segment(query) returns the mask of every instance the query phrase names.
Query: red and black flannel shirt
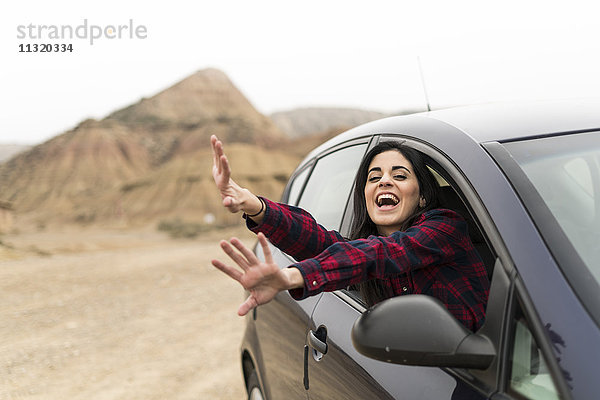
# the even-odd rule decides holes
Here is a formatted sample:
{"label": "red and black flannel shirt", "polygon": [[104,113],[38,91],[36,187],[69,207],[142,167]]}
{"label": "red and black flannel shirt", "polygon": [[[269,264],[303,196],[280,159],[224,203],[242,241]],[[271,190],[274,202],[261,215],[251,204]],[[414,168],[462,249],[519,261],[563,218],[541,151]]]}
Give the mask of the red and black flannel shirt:
{"label": "red and black flannel shirt", "polygon": [[292,297],[298,300],[326,291],[332,291],[375,278],[380,280],[388,290],[389,297],[408,294],[425,294],[439,299],[457,319],[474,332],[483,324],[489,289],[489,282],[485,267],[468,236],[466,221],[458,214],[448,209],[436,209],[426,212],[406,231],[398,231],[387,237],[375,236],[349,241],[335,231],[329,231],[317,223],[311,215],[300,208],[273,202],[263,198],[266,208],[264,219],[259,225],[247,217],[247,227],[256,233],[261,232],[278,248],[300,261],[289,266],[298,268],[304,277],[304,288],[289,291]]}

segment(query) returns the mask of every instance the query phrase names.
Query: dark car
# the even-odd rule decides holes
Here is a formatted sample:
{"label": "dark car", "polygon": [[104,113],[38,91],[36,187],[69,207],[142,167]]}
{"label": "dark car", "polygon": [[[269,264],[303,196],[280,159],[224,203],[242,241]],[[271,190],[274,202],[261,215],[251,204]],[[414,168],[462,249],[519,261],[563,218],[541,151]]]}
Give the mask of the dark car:
{"label": "dark car", "polygon": [[[600,397],[600,203],[600,103],[592,101],[572,101],[567,103],[505,104],[464,107],[383,119],[354,128],[332,139],[311,152],[292,175],[281,201],[307,209],[322,225],[348,235],[352,214],[351,193],[354,176],[364,152],[380,141],[401,140],[424,154],[442,189],[442,206],[459,212],[467,220],[471,238],[486,265],[492,283],[484,326],[474,333],[467,330],[435,299],[421,295],[406,295],[386,300],[369,309],[354,290],[340,290],[295,302],[286,291],[249,314],[241,350],[242,367],[251,399],[595,399]],[[274,259],[283,269],[295,260],[273,247]],[[259,245],[255,251],[262,257]]]}

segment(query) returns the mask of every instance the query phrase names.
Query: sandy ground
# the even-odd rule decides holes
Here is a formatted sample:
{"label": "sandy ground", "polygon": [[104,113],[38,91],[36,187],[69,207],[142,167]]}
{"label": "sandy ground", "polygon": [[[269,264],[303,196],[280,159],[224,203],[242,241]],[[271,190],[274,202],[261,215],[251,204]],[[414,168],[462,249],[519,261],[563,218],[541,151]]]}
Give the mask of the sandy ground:
{"label": "sandy ground", "polygon": [[210,265],[210,259],[217,257],[225,260],[218,246],[218,239],[237,233],[249,245],[255,241],[241,230],[214,233],[192,240],[174,240],[152,230],[129,231],[83,231],[43,232],[4,236],[0,248],[0,399],[245,399],[239,355],[239,348],[245,321],[235,314],[244,292],[236,283]]}

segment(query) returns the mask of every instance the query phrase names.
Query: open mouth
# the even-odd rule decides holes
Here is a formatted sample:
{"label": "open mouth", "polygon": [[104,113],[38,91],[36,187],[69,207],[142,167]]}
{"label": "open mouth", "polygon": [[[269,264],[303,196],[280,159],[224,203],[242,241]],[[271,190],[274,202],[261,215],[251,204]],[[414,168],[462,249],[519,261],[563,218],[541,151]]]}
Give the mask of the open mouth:
{"label": "open mouth", "polygon": [[383,193],[385,194],[381,194],[377,197],[376,202],[377,206],[381,208],[390,208],[395,206],[399,203],[399,199],[394,195],[389,193]]}

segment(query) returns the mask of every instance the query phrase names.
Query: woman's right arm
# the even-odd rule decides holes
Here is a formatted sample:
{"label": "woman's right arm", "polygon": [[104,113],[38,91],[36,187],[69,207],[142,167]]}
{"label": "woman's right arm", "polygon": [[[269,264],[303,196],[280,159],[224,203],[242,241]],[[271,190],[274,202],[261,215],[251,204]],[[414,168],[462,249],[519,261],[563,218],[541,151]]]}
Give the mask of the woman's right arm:
{"label": "woman's right arm", "polygon": [[247,225],[249,229],[256,233],[261,232],[278,248],[298,260],[314,257],[334,243],[345,240],[338,232],[326,230],[323,226],[319,225],[309,213],[299,208],[273,202],[255,195],[248,190],[239,186],[231,177],[231,170],[227,158],[224,153],[222,143],[214,134],[211,138],[213,154],[213,177],[221,196],[223,204],[230,212],[235,213],[241,211],[246,214]]}

